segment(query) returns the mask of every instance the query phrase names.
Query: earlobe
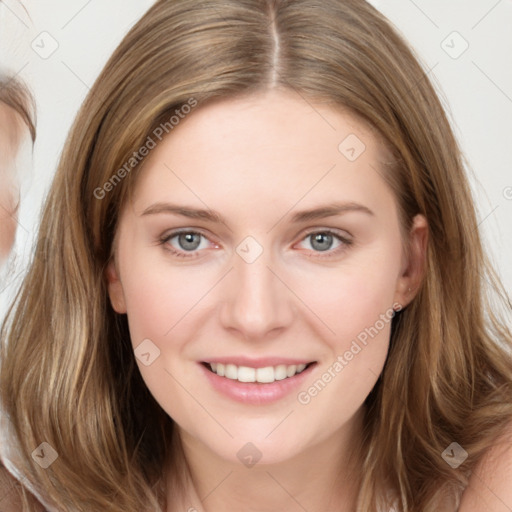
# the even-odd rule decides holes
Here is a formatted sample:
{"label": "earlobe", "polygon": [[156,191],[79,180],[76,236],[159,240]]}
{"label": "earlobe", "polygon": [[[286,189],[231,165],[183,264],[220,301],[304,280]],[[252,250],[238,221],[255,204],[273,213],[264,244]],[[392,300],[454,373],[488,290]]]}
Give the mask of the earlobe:
{"label": "earlobe", "polygon": [[398,280],[395,295],[395,302],[399,304],[404,308],[413,300],[420,286],[425,274],[426,268],[426,258],[428,239],[428,224],[426,219],[423,215],[419,214],[414,217],[412,226],[409,233],[408,250],[403,270]]}
{"label": "earlobe", "polygon": [[107,286],[111,304],[114,311],[120,314],[124,314],[127,312],[122,284],[119,278],[118,272],[114,258],[112,258],[107,265],[105,272],[105,277],[107,282]]}

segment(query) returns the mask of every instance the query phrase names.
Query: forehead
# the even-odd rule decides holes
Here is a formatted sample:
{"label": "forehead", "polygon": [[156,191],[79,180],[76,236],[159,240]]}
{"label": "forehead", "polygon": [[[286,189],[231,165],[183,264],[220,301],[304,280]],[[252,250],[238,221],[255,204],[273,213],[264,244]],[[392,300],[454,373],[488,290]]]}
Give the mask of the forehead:
{"label": "forehead", "polygon": [[369,127],[348,111],[308,100],[293,92],[272,91],[234,99],[221,100],[199,107],[179,122],[168,136],[158,143],[147,158],[135,190],[134,203],[137,211],[146,206],[149,200],[163,201],[179,197],[196,203],[236,205],[262,209],[268,207],[275,210],[306,200],[313,202],[326,198],[340,200],[372,200],[372,196],[382,195],[387,186],[382,178],[383,168],[382,162],[390,158],[380,139]]}

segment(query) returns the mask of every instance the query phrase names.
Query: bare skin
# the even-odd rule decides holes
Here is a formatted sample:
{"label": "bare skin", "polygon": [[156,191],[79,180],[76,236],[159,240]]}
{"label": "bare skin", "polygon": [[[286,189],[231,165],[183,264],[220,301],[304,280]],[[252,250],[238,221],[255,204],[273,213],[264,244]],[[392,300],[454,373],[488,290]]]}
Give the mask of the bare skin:
{"label": "bare skin", "polygon": [[0,185],[0,265],[6,260],[14,244],[17,224],[17,216],[19,205],[19,188],[18,177],[16,173],[16,159],[23,138],[28,136],[28,130],[19,115],[10,107],[0,102]]}
{"label": "bare skin", "polygon": [[[394,196],[382,176],[381,159],[389,157],[372,132],[349,114],[318,103],[313,107],[293,92],[274,91],[219,102],[197,109],[154,149],[145,164],[132,200],[122,212],[115,242],[115,258],[107,269],[111,302],[116,312],[127,313],[133,347],[148,339],[161,352],[148,367],[137,360],[144,381],[159,404],[176,421],[191,477],[180,498],[169,490],[170,510],[208,511],[354,511],[361,463],[349,456],[360,440],[365,401],[383,369],[389,345],[390,322],[378,321],[397,307],[405,307],[412,299],[422,276],[427,236],[426,219],[417,215],[408,234],[411,250],[406,253]],[[200,363],[210,359],[243,355],[250,357],[293,357],[317,362],[300,388],[272,403],[255,405],[232,400],[211,386]],[[180,204],[189,208],[216,210],[225,223],[167,212],[162,203]],[[370,326],[378,326],[377,333],[336,372],[332,365],[353,348],[353,341]],[[342,202],[345,209],[336,215],[293,221],[295,213],[321,207]],[[364,151],[352,161],[338,147],[351,133],[366,145]],[[248,235],[263,249],[261,255],[249,264],[236,250]],[[255,466],[246,467],[237,455],[250,442],[262,456]],[[196,247],[185,246],[176,229],[187,230]],[[308,391],[319,379],[328,382],[317,394]]]}

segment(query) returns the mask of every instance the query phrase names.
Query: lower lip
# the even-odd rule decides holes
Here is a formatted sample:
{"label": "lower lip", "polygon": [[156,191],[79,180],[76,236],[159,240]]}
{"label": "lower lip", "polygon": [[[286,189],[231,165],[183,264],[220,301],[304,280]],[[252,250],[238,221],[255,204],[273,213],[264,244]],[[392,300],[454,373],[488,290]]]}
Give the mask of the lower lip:
{"label": "lower lip", "polygon": [[247,404],[256,405],[263,405],[278,401],[298,389],[312,372],[317,363],[313,363],[300,373],[288,378],[270,383],[245,383],[219,376],[200,363],[199,365],[206,377],[214,388],[222,394],[236,401]]}

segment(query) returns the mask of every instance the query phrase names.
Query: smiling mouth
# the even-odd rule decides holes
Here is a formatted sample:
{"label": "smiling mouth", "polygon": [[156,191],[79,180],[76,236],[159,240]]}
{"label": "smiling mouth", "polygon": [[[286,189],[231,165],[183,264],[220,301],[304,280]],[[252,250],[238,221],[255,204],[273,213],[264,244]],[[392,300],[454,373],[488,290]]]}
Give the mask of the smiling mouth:
{"label": "smiling mouth", "polygon": [[287,379],[301,373],[311,366],[317,363],[315,361],[307,364],[293,365],[285,365],[269,366],[261,368],[255,368],[244,366],[238,366],[233,364],[211,363],[205,362],[201,363],[210,371],[221,377],[245,383],[272,383],[276,381]]}

